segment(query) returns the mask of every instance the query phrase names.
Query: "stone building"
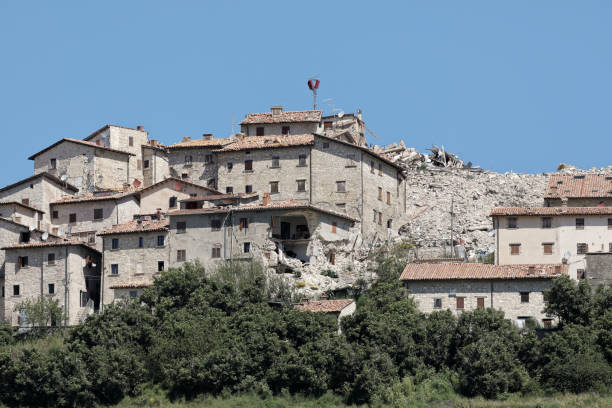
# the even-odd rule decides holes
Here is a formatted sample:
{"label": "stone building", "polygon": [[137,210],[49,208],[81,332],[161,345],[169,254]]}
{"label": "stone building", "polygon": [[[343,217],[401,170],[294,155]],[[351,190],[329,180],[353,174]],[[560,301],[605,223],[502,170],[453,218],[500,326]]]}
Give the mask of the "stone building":
{"label": "stone building", "polygon": [[146,188],[139,190],[140,204],[140,215],[152,215],[160,211],[165,214],[170,210],[180,209],[180,201],[192,197],[202,197],[210,195],[216,195],[220,193],[213,189],[184,180],[172,177],[170,177]]}
{"label": "stone building", "polygon": [[170,171],[168,157],[168,152],[167,148],[159,143],[155,140],[149,140],[147,145],[142,145],[142,163],[136,165],[142,167],[143,179],[143,187],[148,187],[170,177]]}
{"label": "stone building", "polygon": [[612,206],[612,174],[581,174],[577,175],[565,174],[552,174],[548,180],[544,200],[546,207],[555,207],[565,205],[575,207],[583,207]]}
{"label": "stone building", "polygon": [[327,116],[321,117],[322,128],[318,131],[327,136],[361,146],[366,146],[365,128],[365,124],[362,119],[362,113],[359,109],[357,114],[345,113]]}
{"label": "stone building", "polygon": [[143,288],[152,284],[154,278],[169,266],[170,248],[167,238],[169,219],[151,220],[138,219],[107,228],[97,233],[103,240],[103,256],[104,264],[102,272],[102,306],[126,297],[134,298],[140,295]]}
{"label": "stone building", "polygon": [[609,251],[605,252],[588,252],[585,257],[586,265],[586,273],[585,278],[590,285],[594,288],[600,285],[612,285],[612,243]]}
{"label": "stone building", "polygon": [[43,172],[4,187],[0,189],[0,201],[5,202],[18,202],[22,204],[33,208],[42,212],[42,221],[40,226],[37,225],[37,228],[50,232],[50,227],[51,221],[49,211],[49,203],[63,198],[67,196],[72,196],[78,193],[79,189],[66,182],[63,182],[58,178],[48,173]]}
{"label": "stone building", "polygon": [[100,294],[100,253],[94,249],[83,243],[59,240],[54,241],[14,244],[1,248],[5,251],[4,318],[9,324],[16,325],[23,324],[25,316],[19,311],[15,311],[16,305],[27,299],[35,300],[43,296],[53,296],[64,310],[66,324],[71,325],[77,324],[99,308]]}
{"label": "stone building", "polygon": [[131,221],[140,211],[139,201],[137,192],[127,192],[127,193],[108,191],[84,195],[76,197],[69,197],[50,203],[52,227],[52,233],[59,236],[79,240],[95,246],[98,250],[102,251],[102,240],[96,238],[96,233],[105,228]]}
{"label": "stone building", "polygon": [[491,213],[495,230],[495,264],[506,265],[530,263],[549,264],[568,263],[570,277],[574,279],[583,279],[586,269],[585,256],[586,252],[612,251],[612,207],[582,207],[562,206],[560,207],[512,208],[494,208]]}
{"label": "stone building", "polygon": [[42,221],[45,212],[25,204],[17,202],[0,202],[0,217],[10,219],[16,222],[30,227],[40,229],[42,226]]}
{"label": "stone building", "polygon": [[240,123],[241,127],[241,133],[247,136],[269,136],[292,135],[298,135],[312,133],[320,133],[322,129],[321,119],[322,115],[322,111],[318,110],[292,111],[283,111],[283,106],[272,106],[270,112],[247,114],[244,120]]}
{"label": "stone building", "polygon": [[498,265],[474,263],[409,263],[401,274],[400,280],[405,284],[410,296],[414,298],[422,312],[429,313],[436,310],[449,309],[455,314],[480,308],[493,308],[502,310],[506,317],[521,327],[527,319],[533,318],[546,328],[552,326],[554,319],[544,314],[545,301],[543,292],[550,287],[553,279],[568,273],[568,266],[560,264],[552,265]]}

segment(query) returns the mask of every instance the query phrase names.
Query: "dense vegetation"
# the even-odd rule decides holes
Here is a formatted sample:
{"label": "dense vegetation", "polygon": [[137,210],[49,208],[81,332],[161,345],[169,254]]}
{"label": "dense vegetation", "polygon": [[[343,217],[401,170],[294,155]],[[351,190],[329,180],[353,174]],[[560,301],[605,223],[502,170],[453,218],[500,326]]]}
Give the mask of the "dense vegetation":
{"label": "dense vegetation", "polygon": [[291,307],[273,308],[266,302],[271,296],[285,298],[291,296],[286,287],[267,280],[257,264],[224,265],[212,276],[194,263],[165,273],[138,300],[114,305],[64,335],[16,343],[8,328],[0,329],[0,401],[9,406],[88,406],[117,403],[127,397],[136,398],[145,389],[164,389],[169,398],[185,399],[245,394],[317,397],[349,403],[366,403],[402,406],[419,401],[448,400],[457,394],[497,398],[513,393],[582,392],[607,392],[612,384],[612,288],[600,288],[593,293],[585,283],[577,284],[566,278],[558,279],[548,293],[548,312],[560,318],[560,328],[544,336],[532,326],[520,331],[497,310],[487,309],[464,313],[458,318],[445,310],[426,315],[420,313],[397,279],[404,262],[391,254],[380,262],[378,282],[359,297],[357,313],[342,320],[343,335],[338,335],[334,317],[298,311]]}

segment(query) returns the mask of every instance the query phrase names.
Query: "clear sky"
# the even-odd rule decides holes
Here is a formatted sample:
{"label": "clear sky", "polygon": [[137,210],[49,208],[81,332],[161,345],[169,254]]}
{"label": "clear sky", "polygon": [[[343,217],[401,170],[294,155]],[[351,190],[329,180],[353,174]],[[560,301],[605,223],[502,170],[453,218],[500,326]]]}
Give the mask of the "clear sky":
{"label": "clear sky", "polygon": [[612,165],[612,1],[555,1],[446,1],[396,2],[198,1],[104,1],[94,2],[4,1],[0,3],[0,134],[2,138],[0,186],[31,175],[34,164],[26,158],[63,137],[83,138],[107,123],[133,127],[143,124],[152,137],[170,145],[185,136],[200,137],[203,132],[226,138],[246,113],[267,111],[271,105],[282,105],[287,109],[309,109],[313,101],[305,81],[315,74],[321,79],[319,102],[327,114],[335,108],[351,113],[361,108],[368,126],[380,139],[369,136],[369,142],[386,144],[401,139],[421,152],[436,143],[481,167],[498,171],[534,172],[553,171],[561,161],[584,167]]}

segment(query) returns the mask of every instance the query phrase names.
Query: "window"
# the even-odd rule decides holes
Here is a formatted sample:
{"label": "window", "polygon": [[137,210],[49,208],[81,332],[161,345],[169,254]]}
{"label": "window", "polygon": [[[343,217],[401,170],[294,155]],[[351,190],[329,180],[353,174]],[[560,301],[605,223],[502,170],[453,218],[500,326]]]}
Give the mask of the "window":
{"label": "window", "polygon": [[374,160],[371,160],[370,163],[370,171],[373,175],[375,172],[375,165]]}
{"label": "window", "polygon": [[181,176],[182,179],[188,179],[189,177],[188,173],[182,173]]}
{"label": "window", "polygon": [[21,217],[15,217],[15,222],[20,223],[21,223]]}
{"label": "window", "polygon": [[60,230],[56,227],[52,228],[52,233],[53,235],[57,235],[59,231]]}
{"label": "window", "polygon": [[517,225],[517,218],[515,217],[509,217],[507,220],[507,228],[511,229],[515,229],[518,228]]}
{"label": "window", "polygon": [[231,186],[227,186],[226,189],[226,193],[229,194],[233,194],[233,187]]}
{"label": "window", "polygon": [[214,231],[219,231],[221,228],[221,220],[219,219],[212,219],[211,222],[211,229]]}
{"label": "window", "polygon": [[232,162],[228,162],[227,165],[227,171],[230,172],[231,172],[233,168],[233,164]]}
{"label": "window", "polygon": [[164,235],[160,235],[158,236],[157,237],[157,246],[161,247],[165,245],[165,237]]}
{"label": "window", "polygon": [[485,298],[483,297],[477,297],[477,308],[484,308],[485,306]]}
{"label": "window", "polygon": [[456,308],[459,310],[463,310],[464,308],[464,297],[456,297]]}
{"label": "window", "polygon": [[387,224],[387,228],[390,228],[388,229],[392,228],[392,219],[388,219]]}
{"label": "window", "polygon": [[373,210],[373,222],[376,223],[377,219],[377,210]]}
{"label": "window", "polygon": [[139,237],[139,245],[138,243],[139,248],[143,248],[144,246],[144,239],[143,237]]}
{"label": "window", "polygon": [[80,305],[81,307],[85,307],[87,304],[89,300],[89,296],[87,291],[80,291]]}
{"label": "window", "polygon": [[333,251],[332,250],[329,254],[329,263],[333,265],[335,265],[335,252]]}
{"label": "window", "polygon": [[129,297],[132,299],[136,298],[138,295],[138,291],[136,290],[130,290],[129,293]]}
{"label": "window", "polygon": [[331,232],[335,234],[336,232],[337,234],[337,224],[336,222],[332,222],[331,231]]}
{"label": "window", "polygon": [[30,239],[30,232],[28,231],[24,232],[20,232],[19,242],[22,243],[29,243]]}
{"label": "window", "polygon": [[53,253],[48,253],[47,257],[47,261],[48,265],[54,265],[55,263],[55,254]]}
{"label": "window", "polygon": [[186,250],[182,249],[178,249],[180,250],[177,250],[177,258],[176,256],[177,262],[185,262],[186,260]]}
{"label": "window", "polygon": [[95,244],[95,236],[96,236],[95,232],[89,232],[87,236],[88,243],[93,244]]}
{"label": "window", "polygon": [[282,126],[282,135],[288,135],[290,132],[290,126]]}
{"label": "window", "polygon": [[213,155],[211,154],[206,154],[204,157],[204,163],[207,164],[212,164],[213,162]]}
{"label": "window", "polygon": [[546,318],[542,320],[543,324],[543,327],[548,329],[552,328],[552,319],[548,318]]}
{"label": "window", "polygon": [[336,207],[340,209],[345,209],[346,207],[346,203],[336,203]]}
{"label": "window", "polygon": [[588,251],[588,244],[586,243],[577,243],[577,254],[586,254]]}
{"label": "window", "polygon": [[274,168],[279,168],[280,166],[280,160],[279,156],[272,156],[272,160],[271,167]]}
{"label": "window", "polygon": [[576,228],[577,230],[581,230],[584,229],[585,221],[584,223],[584,218],[576,218],[575,224],[576,222]]}
{"label": "window", "polygon": [[175,196],[173,196],[169,198],[169,208],[175,208],[177,204],[177,197]]}
{"label": "window", "polygon": [[324,130],[331,130],[333,126],[333,122],[331,121],[325,121],[324,124]]}
{"label": "window", "polygon": [[21,201],[23,205],[29,206],[29,199],[27,198],[23,198]]}
{"label": "window", "polygon": [[612,218],[608,218],[607,225],[608,223],[608,229],[612,229]]}
{"label": "window", "polygon": [[52,219],[57,219],[58,217],[58,211],[52,211]]}
{"label": "window", "polygon": [[264,127],[257,127],[256,130],[256,136],[264,136]]}
{"label": "window", "polygon": [[111,248],[114,249],[119,249],[119,239],[117,238],[113,238],[111,244]]}
{"label": "window", "polygon": [[244,242],[243,245],[243,252],[246,253],[250,253],[250,244],[251,246],[250,242]]}
{"label": "window", "polygon": [[76,223],[77,221],[77,217],[76,213],[72,213],[70,214],[69,215],[69,223]]}
{"label": "window", "polygon": [[378,200],[382,200],[382,193],[383,191],[381,187],[378,187]]}
{"label": "window", "polygon": [[216,246],[212,248],[212,258],[221,258],[221,247],[218,243]]}
{"label": "window", "polygon": [[577,279],[581,280],[585,279],[586,275],[586,270],[584,269],[577,269]]}
{"label": "window", "polygon": [[249,159],[244,161],[245,171],[251,171],[253,170],[252,163],[253,165],[253,161]]}
{"label": "window", "polygon": [[434,298],[434,306],[432,306],[436,309],[440,309],[442,306],[442,299],[440,298]]}
{"label": "window", "polygon": [[520,295],[521,303],[529,303],[529,292],[520,292]]}
{"label": "window", "polygon": [[20,286],[18,285],[13,285],[13,296],[19,296],[20,294]]}
{"label": "window", "polygon": [[337,188],[337,192],[346,192],[346,182],[344,181],[336,181]]}
{"label": "window", "polygon": [[239,222],[239,226],[240,230],[247,229],[248,229],[249,223],[249,222],[248,218],[240,218]]}
{"label": "window", "polygon": [[306,180],[297,180],[297,191],[300,192],[305,192],[306,190]]}
{"label": "window", "polygon": [[246,185],[245,188],[245,193],[252,193],[253,190],[252,185]]}
{"label": "window", "polygon": [[134,142],[134,140],[132,136],[129,136],[129,146],[132,147]]}
{"label": "window", "polygon": [[542,228],[549,229],[552,227],[552,218],[550,217],[543,217],[542,220]]}
{"label": "window", "polygon": [[383,216],[382,212],[379,212],[378,215],[378,224],[381,225],[382,225],[382,214]]}
{"label": "window", "polygon": [[379,163],[378,166],[378,175],[382,175],[383,169],[382,163]]}
{"label": "window", "polygon": [[142,168],[142,162],[141,160],[137,160],[137,170],[141,170]]}
{"label": "window", "polygon": [[57,162],[55,158],[51,158],[50,161],[50,169],[56,169],[56,166]]}
{"label": "window", "polygon": [[185,233],[186,231],[186,222],[177,222],[176,225],[177,233]]}
{"label": "window", "polygon": [[99,220],[103,219],[103,209],[101,208],[97,208],[99,209],[94,209],[94,214],[93,216],[94,220]]}
{"label": "window", "polygon": [[548,301],[548,295],[546,291],[545,291],[543,292],[542,293],[543,300],[546,304]]}
{"label": "window", "polygon": [[308,156],[304,154],[300,154],[299,157],[298,166],[302,167],[307,166],[306,161],[307,157]]}
{"label": "window", "polygon": [[518,255],[520,254],[520,250],[521,244],[510,244],[510,254],[513,255]]}
{"label": "window", "polygon": [[388,192],[386,194],[386,201],[389,206],[391,203],[391,194],[392,193]]}
{"label": "window", "polygon": [[549,255],[553,254],[553,243],[543,243],[543,252],[545,255]]}
{"label": "window", "polygon": [[356,165],[355,162],[355,154],[351,154],[353,153],[347,155],[347,163],[346,167],[353,167]]}
{"label": "window", "polygon": [[48,284],[48,293],[50,294],[54,294],[55,292],[55,285],[53,283],[49,283],[51,284]]}
{"label": "window", "polygon": [[191,164],[192,162],[192,156],[190,155],[185,155],[185,164]]}
{"label": "window", "polygon": [[160,272],[164,271],[164,261],[158,261],[158,269],[157,267],[158,272]]}
{"label": "window", "polygon": [[18,267],[27,267],[28,265],[28,257],[26,256],[21,256],[19,257],[18,258]]}
{"label": "window", "polygon": [[329,148],[329,142],[323,142],[322,147],[322,148],[326,149]]}
{"label": "window", "polygon": [[279,182],[277,181],[273,181],[271,182],[270,183],[270,193],[278,193],[279,191]]}
{"label": "window", "polygon": [[149,162],[150,164],[149,160],[144,160],[144,166],[145,170],[147,168],[149,168]]}
{"label": "window", "polygon": [[114,275],[118,275],[119,273],[119,265],[117,264],[111,264],[111,274]]}

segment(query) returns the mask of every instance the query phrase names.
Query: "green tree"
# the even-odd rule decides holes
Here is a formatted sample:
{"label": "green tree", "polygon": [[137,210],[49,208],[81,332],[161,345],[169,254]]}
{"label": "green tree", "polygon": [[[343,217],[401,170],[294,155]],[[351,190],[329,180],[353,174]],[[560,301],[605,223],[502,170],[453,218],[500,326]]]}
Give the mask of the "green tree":
{"label": "green tree", "polygon": [[61,321],[63,316],[63,308],[59,304],[57,299],[54,299],[53,295],[47,295],[34,299],[27,299],[18,303],[14,309],[17,312],[23,312],[27,317],[27,321],[34,326],[46,327],[47,326],[55,325]]}
{"label": "green tree", "polygon": [[561,325],[568,324],[575,324],[586,325],[590,324],[592,314],[591,291],[590,287],[584,279],[578,284],[567,276],[562,276],[553,280],[551,287],[544,292],[548,299],[545,309],[545,313],[558,317]]}

